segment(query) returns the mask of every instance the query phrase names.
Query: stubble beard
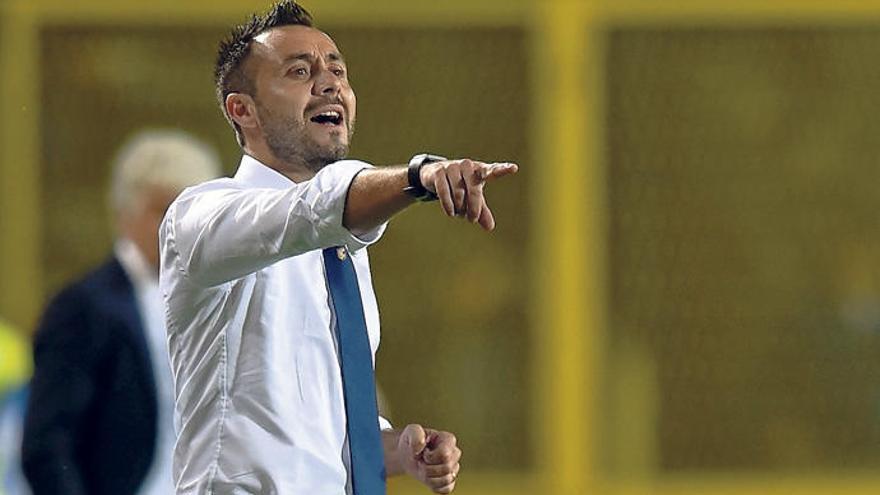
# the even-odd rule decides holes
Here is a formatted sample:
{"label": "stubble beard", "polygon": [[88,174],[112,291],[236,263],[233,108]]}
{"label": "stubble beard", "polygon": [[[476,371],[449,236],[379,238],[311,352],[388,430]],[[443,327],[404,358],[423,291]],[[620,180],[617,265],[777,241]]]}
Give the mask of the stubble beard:
{"label": "stubble beard", "polygon": [[306,127],[308,123],[291,116],[278,115],[268,108],[260,106],[259,108],[263,123],[263,130],[267,145],[274,156],[285,163],[302,165],[315,174],[326,166],[348,156],[349,144],[354,133],[354,120],[347,123],[348,137],[347,142],[333,140],[329,145],[321,145],[308,135]]}

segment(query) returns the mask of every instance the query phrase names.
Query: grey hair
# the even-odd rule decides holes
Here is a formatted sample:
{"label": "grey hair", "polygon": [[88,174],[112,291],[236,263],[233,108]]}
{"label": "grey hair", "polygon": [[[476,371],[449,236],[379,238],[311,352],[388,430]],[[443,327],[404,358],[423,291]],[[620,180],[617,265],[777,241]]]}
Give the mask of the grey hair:
{"label": "grey hair", "polygon": [[156,187],[178,192],[187,187],[216,178],[222,173],[218,156],[214,149],[187,133],[177,129],[153,129],[141,131],[130,137],[120,149],[113,162],[109,199],[110,209],[117,215],[140,208],[144,193],[149,188]]}

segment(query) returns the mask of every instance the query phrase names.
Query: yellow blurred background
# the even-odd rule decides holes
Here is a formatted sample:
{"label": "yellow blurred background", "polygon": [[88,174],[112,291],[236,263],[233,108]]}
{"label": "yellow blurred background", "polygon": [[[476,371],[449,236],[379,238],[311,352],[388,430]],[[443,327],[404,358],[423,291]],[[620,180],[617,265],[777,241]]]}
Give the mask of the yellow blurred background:
{"label": "yellow blurred background", "polygon": [[[867,494],[880,492],[880,193],[880,1],[443,0],[312,0],[303,2],[346,55],[359,101],[358,129],[351,155],[379,164],[402,163],[418,151],[519,162],[522,172],[488,191],[499,225],[491,236],[442,218],[436,205],[416,206],[398,217],[382,242],[370,250],[383,320],[383,340],[377,372],[396,424],[420,422],[457,432],[465,454],[459,494]],[[214,101],[212,72],[216,43],[229,26],[268,3],[254,0],[2,0],[0,18],[0,316],[27,332],[50,295],[105,257],[113,240],[104,200],[111,156],[125,137],[143,126],[182,127],[218,147],[231,174],[240,152]],[[412,482],[394,481],[390,494],[426,493]]]}

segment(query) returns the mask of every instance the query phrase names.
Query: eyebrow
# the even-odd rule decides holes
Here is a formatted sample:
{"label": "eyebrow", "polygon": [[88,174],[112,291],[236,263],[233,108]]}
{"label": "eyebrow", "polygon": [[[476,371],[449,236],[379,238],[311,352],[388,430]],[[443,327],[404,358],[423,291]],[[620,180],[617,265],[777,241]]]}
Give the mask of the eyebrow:
{"label": "eyebrow", "polygon": [[[294,61],[299,60],[303,60],[313,64],[315,57],[311,52],[303,52],[301,53],[297,53],[284,58],[283,64],[287,64]],[[345,61],[342,55],[336,52],[328,52],[326,58],[330,61],[335,62],[339,62],[345,65]]]}

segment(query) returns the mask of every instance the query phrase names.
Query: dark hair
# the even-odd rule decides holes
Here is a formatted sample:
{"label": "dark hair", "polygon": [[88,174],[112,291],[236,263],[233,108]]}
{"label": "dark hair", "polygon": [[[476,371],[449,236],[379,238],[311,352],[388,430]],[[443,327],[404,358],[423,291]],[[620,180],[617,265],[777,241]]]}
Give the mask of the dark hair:
{"label": "dark hair", "polygon": [[217,98],[224,116],[233,128],[240,146],[245,146],[244,137],[239,126],[226,112],[225,103],[226,97],[231,93],[240,92],[254,95],[255,88],[252,81],[244,71],[243,64],[249,53],[252,39],[262,33],[276,27],[291,25],[313,26],[312,16],[301,6],[291,0],[284,0],[275,4],[266,12],[259,15],[254,14],[246,23],[234,27],[219,46],[215,69],[215,88]]}

